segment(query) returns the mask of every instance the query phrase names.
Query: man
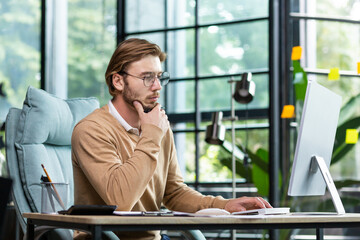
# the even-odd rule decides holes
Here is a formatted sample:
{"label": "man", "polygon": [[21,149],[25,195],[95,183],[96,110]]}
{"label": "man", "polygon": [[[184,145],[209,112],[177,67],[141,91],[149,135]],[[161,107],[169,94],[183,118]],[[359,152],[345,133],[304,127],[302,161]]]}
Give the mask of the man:
{"label": "man", "polygon": [[[113,98],[108,104],[96,110],[78,123],[73,132],[72,141],[72,151],[75,191],[75,204],[101,204],[117,205],[117,210],[130,211],[158,211],[162,204],[170,210],[188,212],[195,212],[204,208],[222,208],[231,212],[257,208],[271,207],[264,199],[244,197],[236,199],[226,200],[219,196],[205,196],[185,185],[178,166],[173,135],[165,112],[157,102],[160,96],[159,92],[169,79],[167,74],[162,71],[161,62],[165,61],[165,55],[158,46],[142,39],[130,39],[121,43],[115,51],[109,63],[105,76],[109,91]],[[161,239],[158,231],[146,232],[120,232],[116,234],[122,239]]]}

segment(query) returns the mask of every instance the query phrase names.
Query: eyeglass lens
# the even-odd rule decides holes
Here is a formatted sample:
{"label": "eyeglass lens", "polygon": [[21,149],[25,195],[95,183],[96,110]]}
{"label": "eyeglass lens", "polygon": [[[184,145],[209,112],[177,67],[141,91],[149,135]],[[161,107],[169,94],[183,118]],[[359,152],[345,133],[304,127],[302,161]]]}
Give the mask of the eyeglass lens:
{"label": "eyeglass lens", "polygon": [[169,82],[170,76],[168,72],[163,72],[160,76],[156,76],[155,73],[153,73],[149,76],[144,78],[145,87],[146,86],[152,86],[154,82],[156,77],[159,79],[161,86],[164,86]]}

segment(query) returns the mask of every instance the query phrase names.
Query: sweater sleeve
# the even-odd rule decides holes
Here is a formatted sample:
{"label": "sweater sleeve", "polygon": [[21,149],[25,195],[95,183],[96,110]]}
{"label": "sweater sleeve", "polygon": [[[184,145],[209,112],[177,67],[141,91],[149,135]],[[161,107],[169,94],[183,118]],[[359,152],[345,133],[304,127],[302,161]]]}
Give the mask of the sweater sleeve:
{"label": "sweater sleeve", "polygon": [[224,208],[226,204],[229,200],[227,200],[220,196],[206,196],[191,188],[184,183],[182,175],[180,170],[178,164],[175,146],[173,140],[172,131],[171,133],[171,138],[170,154],[170,161],[165,194],[163,201],[164,205],[170,210],[187,212],[195,212],[201,209],[208,208]]}
{"label": "sweater sleeve", "polygon": [[[79,167],[99,196],[109,205],[117,205],[119,210],[130,211],[142,195],[156,168],[162,134],[161,129],[152,125],[142,126],[142,134],[130,157],[125,161],[118,153],[121,151],[127,151],[134,146],[123,146],[117,142],[115,135],[112,131],[96,122],[88,121],[78,123],[74,129],[72,139],[72,148],[73,164]],[[127,134],[124,130],[122,134]]]}

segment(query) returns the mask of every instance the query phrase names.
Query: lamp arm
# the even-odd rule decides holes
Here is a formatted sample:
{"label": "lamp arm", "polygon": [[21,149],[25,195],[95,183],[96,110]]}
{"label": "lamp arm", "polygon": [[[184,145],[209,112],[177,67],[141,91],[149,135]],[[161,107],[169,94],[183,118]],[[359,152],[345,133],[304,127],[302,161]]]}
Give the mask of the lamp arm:
{"label": "lamp arm", "polygon": [[[244,159],[245,155],[243,151],[238,147],[235,144],[234,150],[234,154],[236,158],[240,159],[242,162]],[[224,149],[230,153],[232,153],[233,152],[233,148],[232,143],[231,143],[228,141],[226,139],[222,145]]]}

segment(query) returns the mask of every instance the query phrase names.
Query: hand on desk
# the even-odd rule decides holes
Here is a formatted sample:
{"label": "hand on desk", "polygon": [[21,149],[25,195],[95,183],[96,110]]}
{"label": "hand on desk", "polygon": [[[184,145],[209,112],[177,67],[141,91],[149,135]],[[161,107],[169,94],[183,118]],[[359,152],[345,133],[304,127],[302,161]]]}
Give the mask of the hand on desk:
{"label": "hand on desk", "polygon": [[272,208],[272,207],[267,201],[260,197],[239,197],[241,198],[232,199],[227,202],[224,209],[230,212],[237,212],[242,211],[255,209],[262,208]]}

